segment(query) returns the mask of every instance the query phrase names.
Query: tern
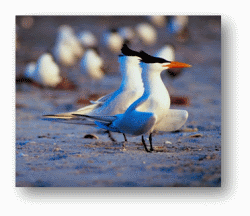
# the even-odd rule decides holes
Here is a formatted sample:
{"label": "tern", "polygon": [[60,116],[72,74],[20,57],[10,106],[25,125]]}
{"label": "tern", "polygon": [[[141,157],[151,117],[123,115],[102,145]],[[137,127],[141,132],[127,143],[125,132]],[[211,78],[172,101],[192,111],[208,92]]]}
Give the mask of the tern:
{"label": "tern", "polygon": [[91,31],[88,30],[80,32],[80,34],[78,36],[80,43],[85,47],[90,48],[88,47],[93,47],[97,46],[98,42],[97,38],[95,36]]}
{"label": "tern", "polygon": [[[143,95],[128,107],[128,108],[124,113],[111,116],[89,115],[74,114],[74,115],[94,120],[95,124],[104,129],[111,131],[133,136],[142,136],[142,142],[147,153],[154,151],[152,144],[152,135],[153,131],[169,131],[179,129],[186,121],[188,116],[188,112],[184,110],[170,110],[170,97],[160,75],[163,70],[171,68],[178,68],[191,67],[191,65],[183,63],[165,60],[165,59],[152,56],[142,51],[138,55],[141,59],[140,65],[142,69],[142,79],[144,86],[144,91]],[[145,134],[149,134],[150,150],[147,147],[144,138]]]}
{"label": "tern", "polygon": [[148,23],[141,23],[136,26],[136,31],[139,37],[142,41],[144,44],[148,45],[152,45],[156,43],[157,37],[157,32],[153,26]]}
{"label": "tern", "polygon": [[161,28],[162,27],[166,26],[167,21],[167,17],[166,16],[156,15],[152,15],[154,16],[149,16],[147,17],[152,24],[156,26]]}
{"label": "tern", "polygon": [[110,30],[105,32],[103,36],[103,41],[106,46],[110,50],[114,53],[116,53],[120,52],[121,49],[124,43],[124,41],[123,37],[119,34],[117,29],[110,29]]}
{"label": "tern", "polygon": [[[139,53],[128,48],[128,47],[125,43],[121,49],[122,53],[119,57],[120,69],[122,76],[122,81],[120,86],[118,90],[114,92],[102,97],[96,101],[92,101],[92,104],[79,109],[76,111],[65,113],[49,115],[44,115],[45,119],[43,120],[49,120],[60,121],[66,123],[74,124],[91,125],[96,125],[91,122],[87,121],[81,117],[73,115],[75,114],[84,115],[82,114],[93,115],[103,115],[101,116],[110,115],[114,115],[124,113],[129,106],[136,100],[142,96],[144,90],[141,75],[142,70],[139,64],[140,59],[138,56]],[[123,134],[126,142],[127,140],[125,134]]]}
{"label": "tern", "polygon": [[27,65],[26,70],[24,75],[25,77],[30,79],[40,85],[46,87],[55,87],[62,81],[62,77],[60,75],[60,71],[59,67],[54,61],[52,55],[48,53],[43,53],[39,58],[37,62],[37,63],[32,62]]}
{"label": "tern", "polygon": [[56,39],[55,45],[53,49],[53,54],[57,62],[65,66],[72,66],[76,64],[77,58],[81,58],[84,52],[84,51],[82,46],[78,39],[75,35],[73,30],[70,26],[64,25],[63,25],[59,27],[58,35]]}
{"label": "tern", "polygon": [[80,66],[81,72],[87,75],[90,79],[95,80],[99,80],[103,78],[104,76],[103,67],[104,63],[102,58],[98,55],[98,51],[94,48],[89,48],[91,49],[87,49],[83,56],[82,60],[81,58]]}

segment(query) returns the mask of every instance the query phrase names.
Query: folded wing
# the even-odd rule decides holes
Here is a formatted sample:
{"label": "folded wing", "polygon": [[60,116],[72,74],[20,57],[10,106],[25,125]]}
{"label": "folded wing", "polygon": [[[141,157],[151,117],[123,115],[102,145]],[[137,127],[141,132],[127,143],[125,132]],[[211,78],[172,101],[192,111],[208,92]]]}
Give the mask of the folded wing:
{"label": "folded wing", "polygon": [[187,120],[188,116],[188,112],[185,110],[169,109],[169,110],[166,116],[156,125],[154,129],[155,131],[159,131],[166,132],[175,131],[179,129],[184,125]]}

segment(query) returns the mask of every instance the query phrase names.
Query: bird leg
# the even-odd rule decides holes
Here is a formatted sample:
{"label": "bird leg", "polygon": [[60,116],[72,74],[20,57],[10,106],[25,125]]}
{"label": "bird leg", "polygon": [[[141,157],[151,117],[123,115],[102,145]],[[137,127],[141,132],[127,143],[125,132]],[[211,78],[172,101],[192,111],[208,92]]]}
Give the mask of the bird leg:
{"label": "bird leg", "polygon": [[150,147],[150,151],[154,151],[152,144],[152,133],[150,133],[149,137]]}
{"label": "bird leg", "polygon": [[123,133],[124,139],[126,143],[127,141],[127,139],[125,134]]}
{"label": "bird leg", "polygon": [[148,152],[152,152],[148,150],[143,136],[142,134],[142,142],[147,153]]}
{"label": "bird leg", "polygon": [[111,141],[116,142],[118,142],[116,140],[112,135],[110,131],[107,131],[108,135],[111,140]]}

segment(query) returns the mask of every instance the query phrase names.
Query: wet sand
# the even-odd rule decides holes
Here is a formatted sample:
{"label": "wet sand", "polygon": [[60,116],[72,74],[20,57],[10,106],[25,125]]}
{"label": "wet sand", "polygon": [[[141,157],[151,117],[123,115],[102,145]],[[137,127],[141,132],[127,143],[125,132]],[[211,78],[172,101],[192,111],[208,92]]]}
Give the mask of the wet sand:
{"label": "wet sand", "polygon": [[[148,47],[139,42],[138,47],[152,54],[166,42],[173,43],[176,47],[176,60],[192,64],[192,68],[184,70],[182,74],[175,79],[171,79],[164,72],[162,76],[170,95],[188,97],[190,103],[185,106],[172,105],[171,108],[184,109],[189,112],[189,117],[184,127],[179,131],[172,133],[156,133],[153,137],[153,144],[156,151],[151,153],[146,153],[139,137],[128,137],[128,142],[124,144],[122,134],[112,134],[118,142],[112,142],[103,130],[86,126],[51,122],[41,120],[42,115],[75,110],[85,105],[80,103],[82,98],[88,99],[92,94],[103,95],[118,89],[121,79],[118,69],[117,55],[113,54],[101,45],[101,54],[105,59],[106,77],[97,85],[93,88],[89,81],[79,73],[77,65],[71,69],[69,73],[63,72],[80,87],[73,91],[43,89],[25,84],[17,84],[16,89],[16,186],[21,187],[79,187],[179,187],[217,187],[221,186],[221,62],[220,19],[213,17],[190,17],[189,30],[190,38],[183,42],[173,37],[168,37],[166,30],[158,28],[159,39],[156,45]],[[118,17],[106,17],[102,19],[95,17],[61,19],[49,17],[35,18],[35,25],[30,29],[20,30],[20,39],[21,49],[17,51],[16,71],[18,76],[23,73],[26,63],[32,59],[36,60],[42,52],[53,45],[57,27],[63,23],[71,24],[77,32],[85,28],[92,27],[94,32],[100,37],[106,26],[118,25],[118,23],[125,25],[133,25],[147,19],[144,17],[130,18]],[[87,134],[95,134],[99,139],[87,139],[83,137]]]}

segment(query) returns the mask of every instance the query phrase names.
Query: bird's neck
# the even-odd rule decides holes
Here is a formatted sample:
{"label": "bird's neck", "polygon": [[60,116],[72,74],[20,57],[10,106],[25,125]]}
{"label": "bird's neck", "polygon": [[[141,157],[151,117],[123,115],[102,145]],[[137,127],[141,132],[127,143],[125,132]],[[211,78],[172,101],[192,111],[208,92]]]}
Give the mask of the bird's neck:
{"label": "bird's neck", "polygon": [[139,67],[139,63],[138,65],[134,64],[125,64],[122,66],[121,64],[121,70],[123,77],[122,75],[122,80],[120,88],[124,90],[126,89],[139,91],[143,92],[144,89],[142,81],[141,72],[141,68]]}
{"label": "bird's neck", "polygon": [[156,71],[144,70],[142,74],[142,78],[144,86],[144,94],[145,96],[149,95],[153,95],[158,97],[160,95],[169,95],[167,90],[161,78],[160,73],[161,73],[160,71]]}
{"label": "bird's neck", "polygon": [[[143,85],[142,81],[141,76],[138,76],[134,74],[133,75],[129,74],[131,75],[124,76],[122,80],[121,87],[123,89],[128,89],[140,91],[143,91]],[[135,73],[137,73],[136,71]]]}

